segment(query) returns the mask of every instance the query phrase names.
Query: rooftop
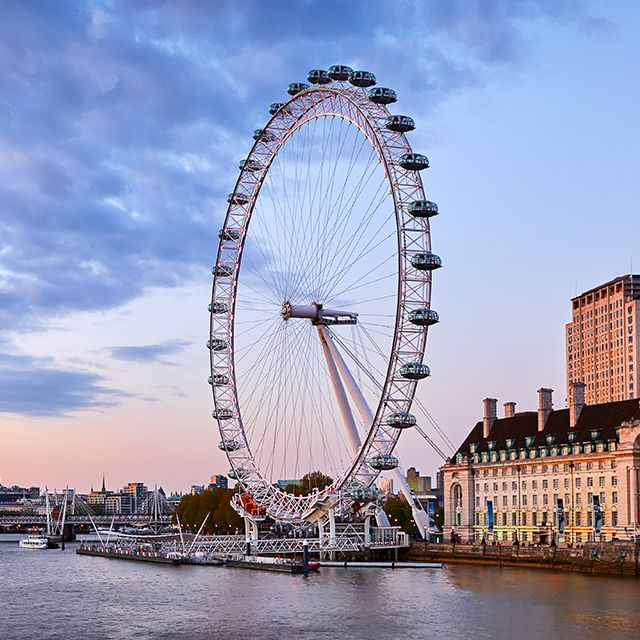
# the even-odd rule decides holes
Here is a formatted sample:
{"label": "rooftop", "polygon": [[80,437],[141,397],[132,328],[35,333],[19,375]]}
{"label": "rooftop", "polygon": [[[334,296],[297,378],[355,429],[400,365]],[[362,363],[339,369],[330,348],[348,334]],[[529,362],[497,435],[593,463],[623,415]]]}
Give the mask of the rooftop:
{"label": "rooftop", "polygon": [[625,281],[629,284],[635,283],[636,285],[640,284],[640,274],[625,274],[617,277],[605,283],[603,283],[584,292],[576,296],[571,299],[573,301],[577,300],[589,294],[591,294],[621,281]]}
{"label": "rooftop", "polygon": [[[454,455],[461,454],[470,455],[470,444],[476,444],[476,453],[489,451],[489,442],[496,442],[492,450],[520,449],[547,445],[547,436],[556,436],[551,444],[560,445],[569,443],[569,432],[575,433],[574,442],[583,442],[592,440],[591,431],[600,430],[597,440],[615,440],[617,428],[625,421],[640,420],[640,399],[630,399],[621,401],[585,406],[582,411],[575,426],[572,430],[569,425],[569,408],[551,412],[543,430],[538,432],[538,414],[534,411],[520,412],[509,418],[496,418],[487,439],[483,437],[483,420],[477,423]],[[527,443],[527,437],[535,437],[535,441]],[[509,448],[506,440],[512,441]]]}

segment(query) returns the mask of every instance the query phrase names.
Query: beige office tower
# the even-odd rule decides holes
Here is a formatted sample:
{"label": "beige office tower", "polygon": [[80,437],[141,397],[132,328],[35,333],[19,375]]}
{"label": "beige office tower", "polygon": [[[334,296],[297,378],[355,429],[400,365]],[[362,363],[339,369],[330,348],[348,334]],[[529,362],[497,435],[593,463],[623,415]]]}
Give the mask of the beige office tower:
{"label": "beige office tower", "polygon": [[622,276],[588,291],[572,299],[572,321],[566,325],[566,348],[567,398],[571,397],[569,391],[571,382],[582,382],[586,385],[585,398],[587,404],[597,404],[636,398],[640,397],[639,359],[640,353],[640,275]]}

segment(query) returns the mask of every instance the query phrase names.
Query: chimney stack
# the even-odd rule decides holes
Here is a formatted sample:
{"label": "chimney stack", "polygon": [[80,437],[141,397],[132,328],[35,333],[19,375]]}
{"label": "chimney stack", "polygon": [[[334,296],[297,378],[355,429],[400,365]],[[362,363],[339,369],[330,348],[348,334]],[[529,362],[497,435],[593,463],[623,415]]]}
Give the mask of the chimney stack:
{"label": "chimney stack", "polygon": [[516,403],[512,401],[504,403],[504,417],[506,418],[510,418],[514,416],[515,415],[515,411]]}
{"label": "chimney stack", "polygon": [[543,431],[549,416],[553,409],[553,404],[552,399],[553,389],[541,388],[538,391],[539,398],[538,417],[538,431]]}
{"label": "chimney stack", "polygon": [[483,433],[483,438],[487,439],[493,425],[497,418],[497,399],[493,398],[484,398],[484,404]]}
{"label": "chimney stack", "polygon": [[572,381],[569,385],[569,395],[570,427],[573,428],[576,426],[578,419],[585,405],[585,394],[586,384],[581,381]]}

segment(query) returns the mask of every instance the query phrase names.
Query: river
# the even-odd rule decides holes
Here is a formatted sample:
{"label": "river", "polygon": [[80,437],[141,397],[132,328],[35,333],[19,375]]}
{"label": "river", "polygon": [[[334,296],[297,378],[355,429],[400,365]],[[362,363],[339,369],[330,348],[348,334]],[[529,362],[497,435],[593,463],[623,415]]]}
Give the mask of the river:
{"label": "river", "polygon": [[16,543],[0,545],[0,639],[5,640],[147,640],[320,639],[385,639],[406,638],[556,640],[588,639],[635,640],[639,639],[638,606],[640,599],[640,581],[633,578],[604,577],[524,569],[453,565],[442,570],[402,569],[322,569],[320,573],[307,576],[265,573],[220,567],[155,565],[75,555],[75,544],[64,550],[36,551],[19,549]]}

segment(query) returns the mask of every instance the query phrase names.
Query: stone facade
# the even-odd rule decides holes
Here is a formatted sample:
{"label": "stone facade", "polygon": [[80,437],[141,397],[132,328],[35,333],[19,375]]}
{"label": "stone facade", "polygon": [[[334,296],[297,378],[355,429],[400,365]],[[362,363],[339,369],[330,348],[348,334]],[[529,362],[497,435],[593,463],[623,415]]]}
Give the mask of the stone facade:
{"label": "stone facade", "polygon": [[572,321],[565,326],[567,389],[573,381],[584,381],[587,405],[640,397],[640,370],[637,365],[640,354],[640,275],[629,275],[618,278],[586,292],[572,299]]}
{"label": "stone facade", "polygon": [[[474,427],[457,452],[441,469],[443,475],[445,518],[445,540],[451,540],[453,534],[463,540],[539,542],[580,543],[594,540],[631,539],[640,529],[638,502],[638,471],[640,467],[640,401],[636,399],[585,406],[582,386],[578,382],[571,390],[571,405],[570,409],[552,410],[551,389],[539,389],[539,411],[516,413],[512,403],[507,403],[505,418],[493,419],[487,433],[487,407],[490,419],[494,402],[485,403],[484,418]],[[595,534],[593,513],[594,495],[599,501],[603,518],[600,534]],[[487,507],[488,500],[493,501],[494,521],[493,533],[489,533]],[[565,517],[563,534],[558,520],[558,498],[563,502]]]}

